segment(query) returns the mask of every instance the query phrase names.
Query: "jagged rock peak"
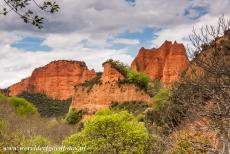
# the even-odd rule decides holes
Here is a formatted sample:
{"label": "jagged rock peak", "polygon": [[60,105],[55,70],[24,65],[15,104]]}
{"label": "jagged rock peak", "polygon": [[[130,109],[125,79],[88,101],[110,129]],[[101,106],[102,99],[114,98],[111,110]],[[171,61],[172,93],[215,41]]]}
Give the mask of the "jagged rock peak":
{"label": "jagged rock peak", "polygon": [[142,47],[134,60],[131,65],[131,69],[138,71],[143,72],[148,75],[153,79],[157,79],[161,80],[161,83],[166,85],[170,84],[179,79],[180,73],[185,69],[186,69],[189,63],[184,45],[175,41],[174,42],[173,44],[171,41],[166,41],[158,48],[146,49]]}

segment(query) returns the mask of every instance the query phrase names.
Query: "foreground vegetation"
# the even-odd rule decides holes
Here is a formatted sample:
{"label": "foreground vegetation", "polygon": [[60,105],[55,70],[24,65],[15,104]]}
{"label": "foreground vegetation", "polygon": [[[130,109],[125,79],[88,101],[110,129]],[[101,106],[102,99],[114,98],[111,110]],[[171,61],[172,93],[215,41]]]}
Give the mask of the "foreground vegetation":
{"label": "foreground vegetation", "polygon": [[[26,100],[22,98],[16,97],[7,97],[0,94],[0,144],[1,150],[0,148],[0,153],[5,153],[2,148],[11,146],[15,147],[22,146],[40,146],[57,145],[61,145],[61,142],[68,136],[79,131],[77,125],[69,125],[63,120],[59,120],[55,118],[41,118],[38,112],[36,107]],[[24,152],[27,153],[29,152]]]}

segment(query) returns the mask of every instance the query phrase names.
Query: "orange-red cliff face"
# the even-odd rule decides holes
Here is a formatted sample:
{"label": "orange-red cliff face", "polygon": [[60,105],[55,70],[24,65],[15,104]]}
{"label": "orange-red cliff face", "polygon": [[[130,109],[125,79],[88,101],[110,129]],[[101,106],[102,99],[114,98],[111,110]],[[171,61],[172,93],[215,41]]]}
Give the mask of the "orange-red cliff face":
{"label": "orange-red cliff face", "polygon": [[38,68],[34,70],[31,76],[25,79],[20,82],[15,84],[10,87],[9,88],[9,95],[12,96],[18,95],[24,91],[26,91],[30,93],[43,93],[50,97],[54,99],[58,99],[63,100],[68,98],[72,96],[74,92],[74,86],[77,84],[82,83],[86,80],[90,79],[96,75],[96,72],[93,70],[89,70],[84,62],[76,61],[72,61],[60,60],[58,61],[54,61],[43,67]]}
{"label": "orange-red cliff face", "polygon": [[189,64],[189,62],[186,53],[185,48],[183,44],[179,44],[176,42],[173,43],[169,41],[165,41],[159,48],[155,49],[156,48],[150,49],[141,48],[137,56],[134,60],[131,65],[131,68],[137,71],[143,72],[148,75],[153,79],[160,79],[161,83],[164,85],[168,85],[179,79],[180,73],[184,70],[186,69]]}
{"label": "orange-red cliff face", "polygon": [[96,84],[90,89],[86,87],[81,86],[77,86],[73,98],[71,106],[71,108],[83,109],[87,109],[89,113],[93,113],[102,108],[107,107],[112,103],[112,101],[122,102],[127,101],[144,101],[150,104],[151,100],[151,99],[149,95],[145,93],[145,92],[134,85],[128,84],[120,85],[116,82],[124,78],[122,74],[112,67],[111,64],[107,63],[105,64],[104,65],[104,71],[101,78],[101,84]]}

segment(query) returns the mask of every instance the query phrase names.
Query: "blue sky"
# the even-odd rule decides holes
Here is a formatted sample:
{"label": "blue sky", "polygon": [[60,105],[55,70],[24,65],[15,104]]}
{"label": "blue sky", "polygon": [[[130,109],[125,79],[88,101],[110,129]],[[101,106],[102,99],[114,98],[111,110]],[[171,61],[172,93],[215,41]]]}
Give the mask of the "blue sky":
{"label": "blue sky", "polygon": [[0,43],[0,69],[1,73],[0,80],[0,88],[4,88],[30,75],[35,68],[42,66],[54,60],[64,59],[85,61],[88,67],[97,71],[102,71],[102,62],[110,58],[117,59],[127,64],[131,63],[141,47],[149,48],[158,47],[166,40],[179,42],[185,45],[191,43],[186,39],[191,32],[193,27],[199,27],[206,24],[216,24],[218,19],[223,13],[228,19],[230,16],[230,0],[169,0],[98,0],[58,0],[61,10],[56,14],[50,15],[41,13],[45,18],[43,30],[39,30],[30,25],[25,23],[13,13],[9,13],[7,17],[0,16],[0,34],[1,38]]}
{"label": "blue sky", "polygon": [[43,43],[44,39],[38,37],[34,37],[30,36],[32,37],[25,37],[18,41],[12,43],[11,46],[11,47],[25,50],[26,51],[34,52],[39,51],[51,51],[51,48],[45,45],[42,45],[42,41]]}

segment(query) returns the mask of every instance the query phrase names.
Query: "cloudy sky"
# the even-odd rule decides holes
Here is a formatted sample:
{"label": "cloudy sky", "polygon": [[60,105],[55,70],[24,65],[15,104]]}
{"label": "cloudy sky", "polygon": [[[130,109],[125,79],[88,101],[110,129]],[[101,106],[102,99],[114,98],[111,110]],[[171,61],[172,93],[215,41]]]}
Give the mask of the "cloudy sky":
{"label": "cloudy sky", "polygon": [[[0,14],[0,84],[0,88],[5,88],[14,83],[30,75],[33,69],[46,64],[53,60],[64,59],[85,61],[87,65],[90,69],[94,69],[98,71],[102,70],[101,63],[110,58],[117,59],[126,63],[130,64],[132,60],[136,55],[138,51],[142,46],[146,48],[158,47],[166,40],[182,42],[188,44],[188,36],[191,32],[193,26],[198,27],[205,24],[215,24],[218,18],[223,14],[228,18],[230,15],[230,0],[108,0],[55,0],[60,5],[61,9],[57,14],[51,15],[43,13],[39,14],[45,17],[44,29],[39,30],[32,26],[23,23],[16,15],[12,13],[5,17]],[[0,1],[0,7],[4,6],[3,1]]]}

